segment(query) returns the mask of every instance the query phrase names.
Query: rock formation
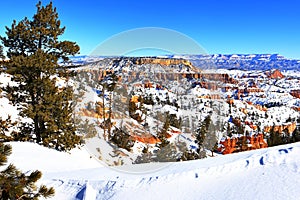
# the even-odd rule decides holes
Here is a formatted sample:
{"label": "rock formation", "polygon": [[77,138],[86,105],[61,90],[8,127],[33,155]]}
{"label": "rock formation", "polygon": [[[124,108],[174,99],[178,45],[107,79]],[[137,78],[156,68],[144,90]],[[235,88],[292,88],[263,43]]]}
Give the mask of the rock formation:
{"label": "rock formation", "polygon": [[292,90],[290,93],[291,95],[297,98],[300,98],[300,90]]}
{"label": "rock formation", "polygon": [[266,74],[268,78],[277,79],[281,79],[285,77],[280,71],[280,70],[277,69],[273,71],[267,71]]}
{"label": "rock formation", "polygon": [[[296,128],[296,123],[294,122],[295,123],[291,123],[284,125],[275,125],[274,127],[274,131],[277,132],[281,133],[285,130],[290,134],[292,134]],[[264,128],[264,132],[270,132],[270,130],[271,130],[273,126],[265,126]]]}
{"label": "rock formation", "polygon": [[228,154],[241,151],[244,151],[257,149],[264,148],[268,147],[268,146],[263,137],[263,134],[256,134],[252,136],[246,136],[234,137],[230,138],[228,137],[221,140],[219,144],[218,151],[223,154]]}

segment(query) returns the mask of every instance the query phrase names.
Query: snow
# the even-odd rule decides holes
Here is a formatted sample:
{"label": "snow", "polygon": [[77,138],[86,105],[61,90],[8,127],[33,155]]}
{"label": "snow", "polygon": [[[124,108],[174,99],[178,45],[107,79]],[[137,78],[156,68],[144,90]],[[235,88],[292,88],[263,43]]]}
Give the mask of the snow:
{"label": "snow", "polygon": [[74,170],[79,170],[83,168],[94,167],[99,167],[99,162],[93,159],[91,159],[89,153],[84,149],[74,149],[69,153],[59,152],[55,150],[46,148],[35,143],[23,142],[11,142],[13,149],[13,155],[9,157],[9,162],[13,163],[20,168],[26,171],[28,170],[37,169],[47,172],[67,171]]}
{"label": "snow", "polygon": [[3,120],[5,120],[10,116],[13,121],[15,121],[19,116],[19,112],[15,106],[11,105],[8,99],[3,97],[1,98],[0,99],[0,110],[1,110],[0,114],[0,118]]}
{"label": "snow", "polygon": [[298,186],[300,175],[300,143],[291,144],[269,148],[210,158],[200,160],[171,163],[155,163],[116,167],[112,168],[104,167],[93,158],[91,158],[84,147],[80,149],[75,149],[68,153],[58,152],[32,143],[10,142],[13,148],[13,152],[8,161],[13,163],[19,168],[25,171],[38,169],[43,172],[42,183],[55,188],[56,194],[52,199],[172,199],[277,199],[299,199],[300,193]]}
{"label": "snow", "polygon": [[[25,172],[37,169],[43,171],[43,179],[39,182],[55,188],[56,192],[54,199],[176,199],[298,199],[300,192],[297,188],[299,180],[300,152],[300,143],[224,156],[219,155],[215,157],[201,160],[175,163],[156,163],[132,165],[136,158],[145,147],[149,147],[149,151],[153,152],[157,146],[136,142],[130,151],[119,148],[104,139],[103,130],[96,126],[97,136],[86,140],[85,146],[80,149],[75,149],[68,153],[59,152],[31,143],[12,142],[13,154],[8,160]],[[276,125],[285,125],[289,118],[298,119],[300,114],[291,107],[299,107],[300,101],[291,95],[289,91],[300,88],[298,71],[285,71],[285,75],[292,76],[279,80],[267,79],[265,71],[268,67],[262,61],[259,70],[252,70],[257,60],[263,61],[271,59],[271,55],[254,55],[244,56],[239,54],[230,56],[220,55],[215,55],[211,58],[219,61],[218,66],[205,72],[227,74],[238,81],[238,89],[246,89],[255,84],[264,91],[246,94],[237,100],[235,88],[226,92],[208,90],[197,86],[193,88],[191,83],[184,81],[180,84],[168,82],[161,84],[163,89],[138,87],[143,85],[143,81],[137,80],[128,86],[128,91],[134,91],[136,95],[147,96],[152,95],[156,105],[143,104],[143,109],[137,110],[148,125],[149,132],[154,135],[163,127],[157,118],[159,112],[175,114],[183,120],[183,127],[180,134],[174,133],[169,141],[173,141],[177,138],[184,142],[191,149],[198,146],[193,141],[195,140],[191,130],[194,126],[193,121],[203,121],[208,114],[216,109],[219,113],[213,113],[211,118],[215,125],[219,121],[221,125],[233,118],[242,119],[242,122],[250,122],[261,127]],[[92,74],[88,76],[68,83],[76,88],[75,93],[80,97],[76,100],[77,106],[75,111],[92,106],[93,110],[97,101],[103,102],[98,95],[100,89],[91,82]],[[99,58],[99,63],[93,63],[81,57],[77,63],[90,63],[75,70],[84,70],[101,69],[107,67],[116,71],[131,71],[151,69],[149,74],[155,71],[170,73],[166,69],[158,66],[150,67],[150,65],[136,66],[122,60],[118,66],[112,65],[111,59]],[[3,91],[0,97],[0,117],[4,120],[9,116],[15,121],[22,121],[29,120],[20,117],[17,108],[11,105],[6,97]],[[134,133],[146,132],[143,124],[129,118],[120,119],[115,117],[115,121],[118,126],[122,124]],[[236,65],[229,60],[239,59],[252,60],[254,64],[249,63],[249,71],[228,70]],[[230,107],[226,101],[201,98],[206,95],[219,93],[224,97],[231,96],[234,100],[234,104]],[[2,73],[0,76],[2,87],[16,83],[12,82],[10,75]],[[87,119],[90,124],[96,124],[99,119],[81,116],[83,120]],[[254,105],[269,105],[267,111],[261,111]],[[217,139],[221,140],[226,130],[216,132]],[[66,81],[62,79],[57,79],[57,86],[61,87],[65,85]],[[247,124],[245,128],[251,135],[256,133]],[[221,59],[225,60],[229,64],[220,69]],[[225,83],[226,86],[234,88],[235,84]],[[105,106],[108,107],[108,98],[105,98]],[[160,102],[169,100],[171,105]],[[241,69],[248,69],[246,63]],[[180,107],[172,105],[175,101]],[[242,109],[253,116],[245,114]],[[272,107],[276,102],[280,105]],[[125,76],[124,83],[128,82]],[[253,106],[246,102],[252,102]]]}

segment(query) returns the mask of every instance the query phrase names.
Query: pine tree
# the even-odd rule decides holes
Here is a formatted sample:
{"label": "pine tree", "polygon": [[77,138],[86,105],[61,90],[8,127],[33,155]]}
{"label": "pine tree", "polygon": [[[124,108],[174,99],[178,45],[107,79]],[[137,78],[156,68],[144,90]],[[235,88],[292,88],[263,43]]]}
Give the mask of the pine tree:
{"label": "pine tree", "polygon": [[209,115],[203,120],[205,121],[201,122],[199,127],[197,128],[196,133],[196,141],[195,141],[198,145],[197,153],[199,154],[199,158],[203,158],[207,156],[206,155],[205,150],[209,150],[213,153],[217,139],[215,133],[215,127],[213,123],[212,124],[211,116]]}
{"label": "pine tree", "polygon": [[111,141],[119,147],[128,150],[126,151],[131,151],[132,146],[133,148],[134,142],[131,137],[127,132],[122,129],[115,128],[113,131],[112,136],[111,134],[110,141]]}
{"label": "pine tree", "polygon": [[0,44],[0,61],[2,61],[2,59],[6,58],[4,56],[3,49],[3,48]]}
{"label": "pine tree", "polygon": [[[35,183],[41,178],[42,174],[41,172],[37,170],[32,172],[28,175],[18,170],[14,165],[10,164],[4,169],[0,173],[0,199],[5,200],[13,199],[28,200],[34,200],[40,197],[48,198],[54,195],[54,188],[48,188],[44,185],[39,186],[41,187],[36,187]],[[10,145],[6,145],[0,142],[0,167],[3,167],[7,162],[7,158],[11,153],[12,149]]]}
{"label": "pine tree", "polygon": [[[103,118],[102,127],[104,131],[104,136],[106,139],[106,129],[108,129],[108,134],[109,138],[111,134],[111,129],[112,123],[111,118],[112,120],[112,105],[113,101],[114,91],[116,87],[118,79],[118,76],[113,72],[107,72],[105,76],[103,77],[99,83],[99,84],[101,87],[101,92],[98,96],[102,98],[102,116]],[[106,119],[105,104],[106,95],[109,100],[109,104],[108,119]]]}
{"label": "pine tree", "polygon": [[280,145],[283,144],[283,138],[281,137],[279,132],[277,131],[275,131],[275,125],[273,125],[270,130],[269,135],[268,139],[267,137],[267,142],[269,147],[274,146]]}
{"label": "pine tree", "polygon": [[144,149],[142,154],[138,156],[134,162],[134,164],[149,163],[153,161],[153,154],[150,152],[145,152],[148,151]]}
{"label": "pine tree", "polygon": [[227,130],[227,136],[231,138],[233,135],[232,134],[232,130],[229,122],[227,122],[227,127],[226,132]]}
{"label": "pine tree", "polygon": [[153,161],[156,162],[173,162],[177,161],[180,157],[180,156],[176,150],[176,146],[175,148],[174,144],[169,144],[162,147],[158,150],[153,158]]}
{"label": "pine tree", "polygon": [[167,132],[170,126],[170,120],[167,116],[165,119],[165,122],[163,126],[162,130],[161,130],[157,133],[157,137],[160,139],[161,143],[159,145],[160,148],[162,148],[166,147],[170,143],[167,139],[167,134],[168,134]]}
{"label": "pine tree", "polygon": [[296,128],[292,134],[291,142],[292,140],[292,142],[296,142],[300,141],[300,127],[299,127],[297,128]]}
{"label": "pine tree", "polygon": [[[103,135],[105,140],[106,138],[107,140],[106,129],[106,124],[105,126],[106,121],[105,104],[105,91],[107,87],[107,83],[104,76],[103,78],[102,76],[101,82],[100,80],[99,84],[101,87],[101,93],[99,94],[99,98],[100,96],[102,100],[102,114],[101,112],[103,120],[103,121],[101,125],[103,129],[104,133]],[[101,109],[101,108],[97,110],[99,110],[100,113]]]}
{"label": "pine tree", "polygon": [[[3,52],[3,48],[0,44],[0,72],[4,71],[3,70],[2,68],[4,63],[4,59],[5,57]],[[0,91],[1,93],[1,88]]]}
{"label": "pine tree", "polygon": [[109,136],[111,135],[112,119],[112,106],[114,95],[114,91],[116,87],[118,78],[116,74],[113,72],[109,74],[108,79],[108,83],[109,81],[107,88],[108,92],[110,93],[109,98],[109,108],[108,123],[109,121],[108,132]]}
{"label": "pine tree", "polygon": [[191,150],[185,150],[182,154],[179,160],[180,161],[184,161],[193,160],[200,159],[199,154]]}
{"label": "pine tree", "polygon": [[1,117],[0,122],[0,142],[7,141],[12,141],[14,136],[18,134],[16,131],[12,130],[12,128],[18,123],[16,122],[12,122],[11,117],[12,116],[8,116],[4,121]]}
{"label": "pine tree", "polygon": [[13,75],[13,80],[19,83],[19,86],[11,86],[6,89],[11,98],[10,99],[14,104],[22,108],[20,114],[24,117],[32,119],[32,123],[24,123],[21,129],[21,133],[17,139],[20,140],[31,140],[43,145],[60,150],[69,150],[79,144],[81,139],[75,132],[75,128],[72,117],[73,107],[71,103],[73,92],[72,88],[67,84],[62,88],[57,88],[55,77],[61,78],[68,80],[68,72],[63,68],[58,65],[58,60],[61,59],[67,63],[69,55],[74,55],[79,52],[79,47],[76,43],[68,41],[59,41],[58,37],[64,33],[66,27],[61,27],[61,23],[58,18],[58,14],[51,1],[48,5],[42,6],[40,1],[37,5],[37,11],[31,21],[26,17],[19,22],[13,21],[11,28],[6,27],[6,37],[0,38],[7,49],[7,55],[10,60],[5,65],[7,68],[6,72]]}

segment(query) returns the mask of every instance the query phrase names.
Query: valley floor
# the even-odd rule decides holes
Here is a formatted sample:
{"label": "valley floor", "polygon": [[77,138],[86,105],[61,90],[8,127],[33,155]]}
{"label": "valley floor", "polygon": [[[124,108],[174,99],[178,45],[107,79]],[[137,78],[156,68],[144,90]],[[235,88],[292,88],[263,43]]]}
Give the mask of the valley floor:
{"label": "valley floor", "polygon": [[265,199],[279,199],[299,199],[300,193],[299,187],[300,179],[300,143],[296,143],[292,144],[222,156],[200,160],[174,163],[155,163],[138,165],[127,167],[126,166],[111,168],[112,167],[104,167],[101,163],[90,157],[85,148],[73,150],[69,153],[62,153],[42,147],[37,144],[14,142],[10,143],[13,148],[13,153],[9,158],[9,162],[11,162],[24,171],[38,169],[43,172],[42,180],[39,182],[55,188],[57,194],[51,199],[79,199],[83,200],[104,199],[203,199]]}

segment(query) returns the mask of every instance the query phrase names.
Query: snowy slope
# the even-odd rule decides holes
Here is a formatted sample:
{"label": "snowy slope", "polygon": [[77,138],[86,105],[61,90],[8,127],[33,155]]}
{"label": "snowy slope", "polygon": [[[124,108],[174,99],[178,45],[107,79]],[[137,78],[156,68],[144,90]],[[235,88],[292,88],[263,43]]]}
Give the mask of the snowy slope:
{"label": "snowy slope", "polygon": [[13,147],[13,153],[8,160],[23,170],[29,170],[40,169],[43,173],[42,183],[55,187],[56,195],[53,199],[86,199],[90,200],[97,199],[283,199],[299,199],[300,193],[299,187],[300,179],[300,143],[296,143],[292,144],[222,156],[192,161],[160,164],[156,163],[135,165],[129,170],[123,167],[113,168],[104,167],[89,156],[85,148],[74,150],[70,153],[62,153],[52,150],[30,143],[11,143]]}

